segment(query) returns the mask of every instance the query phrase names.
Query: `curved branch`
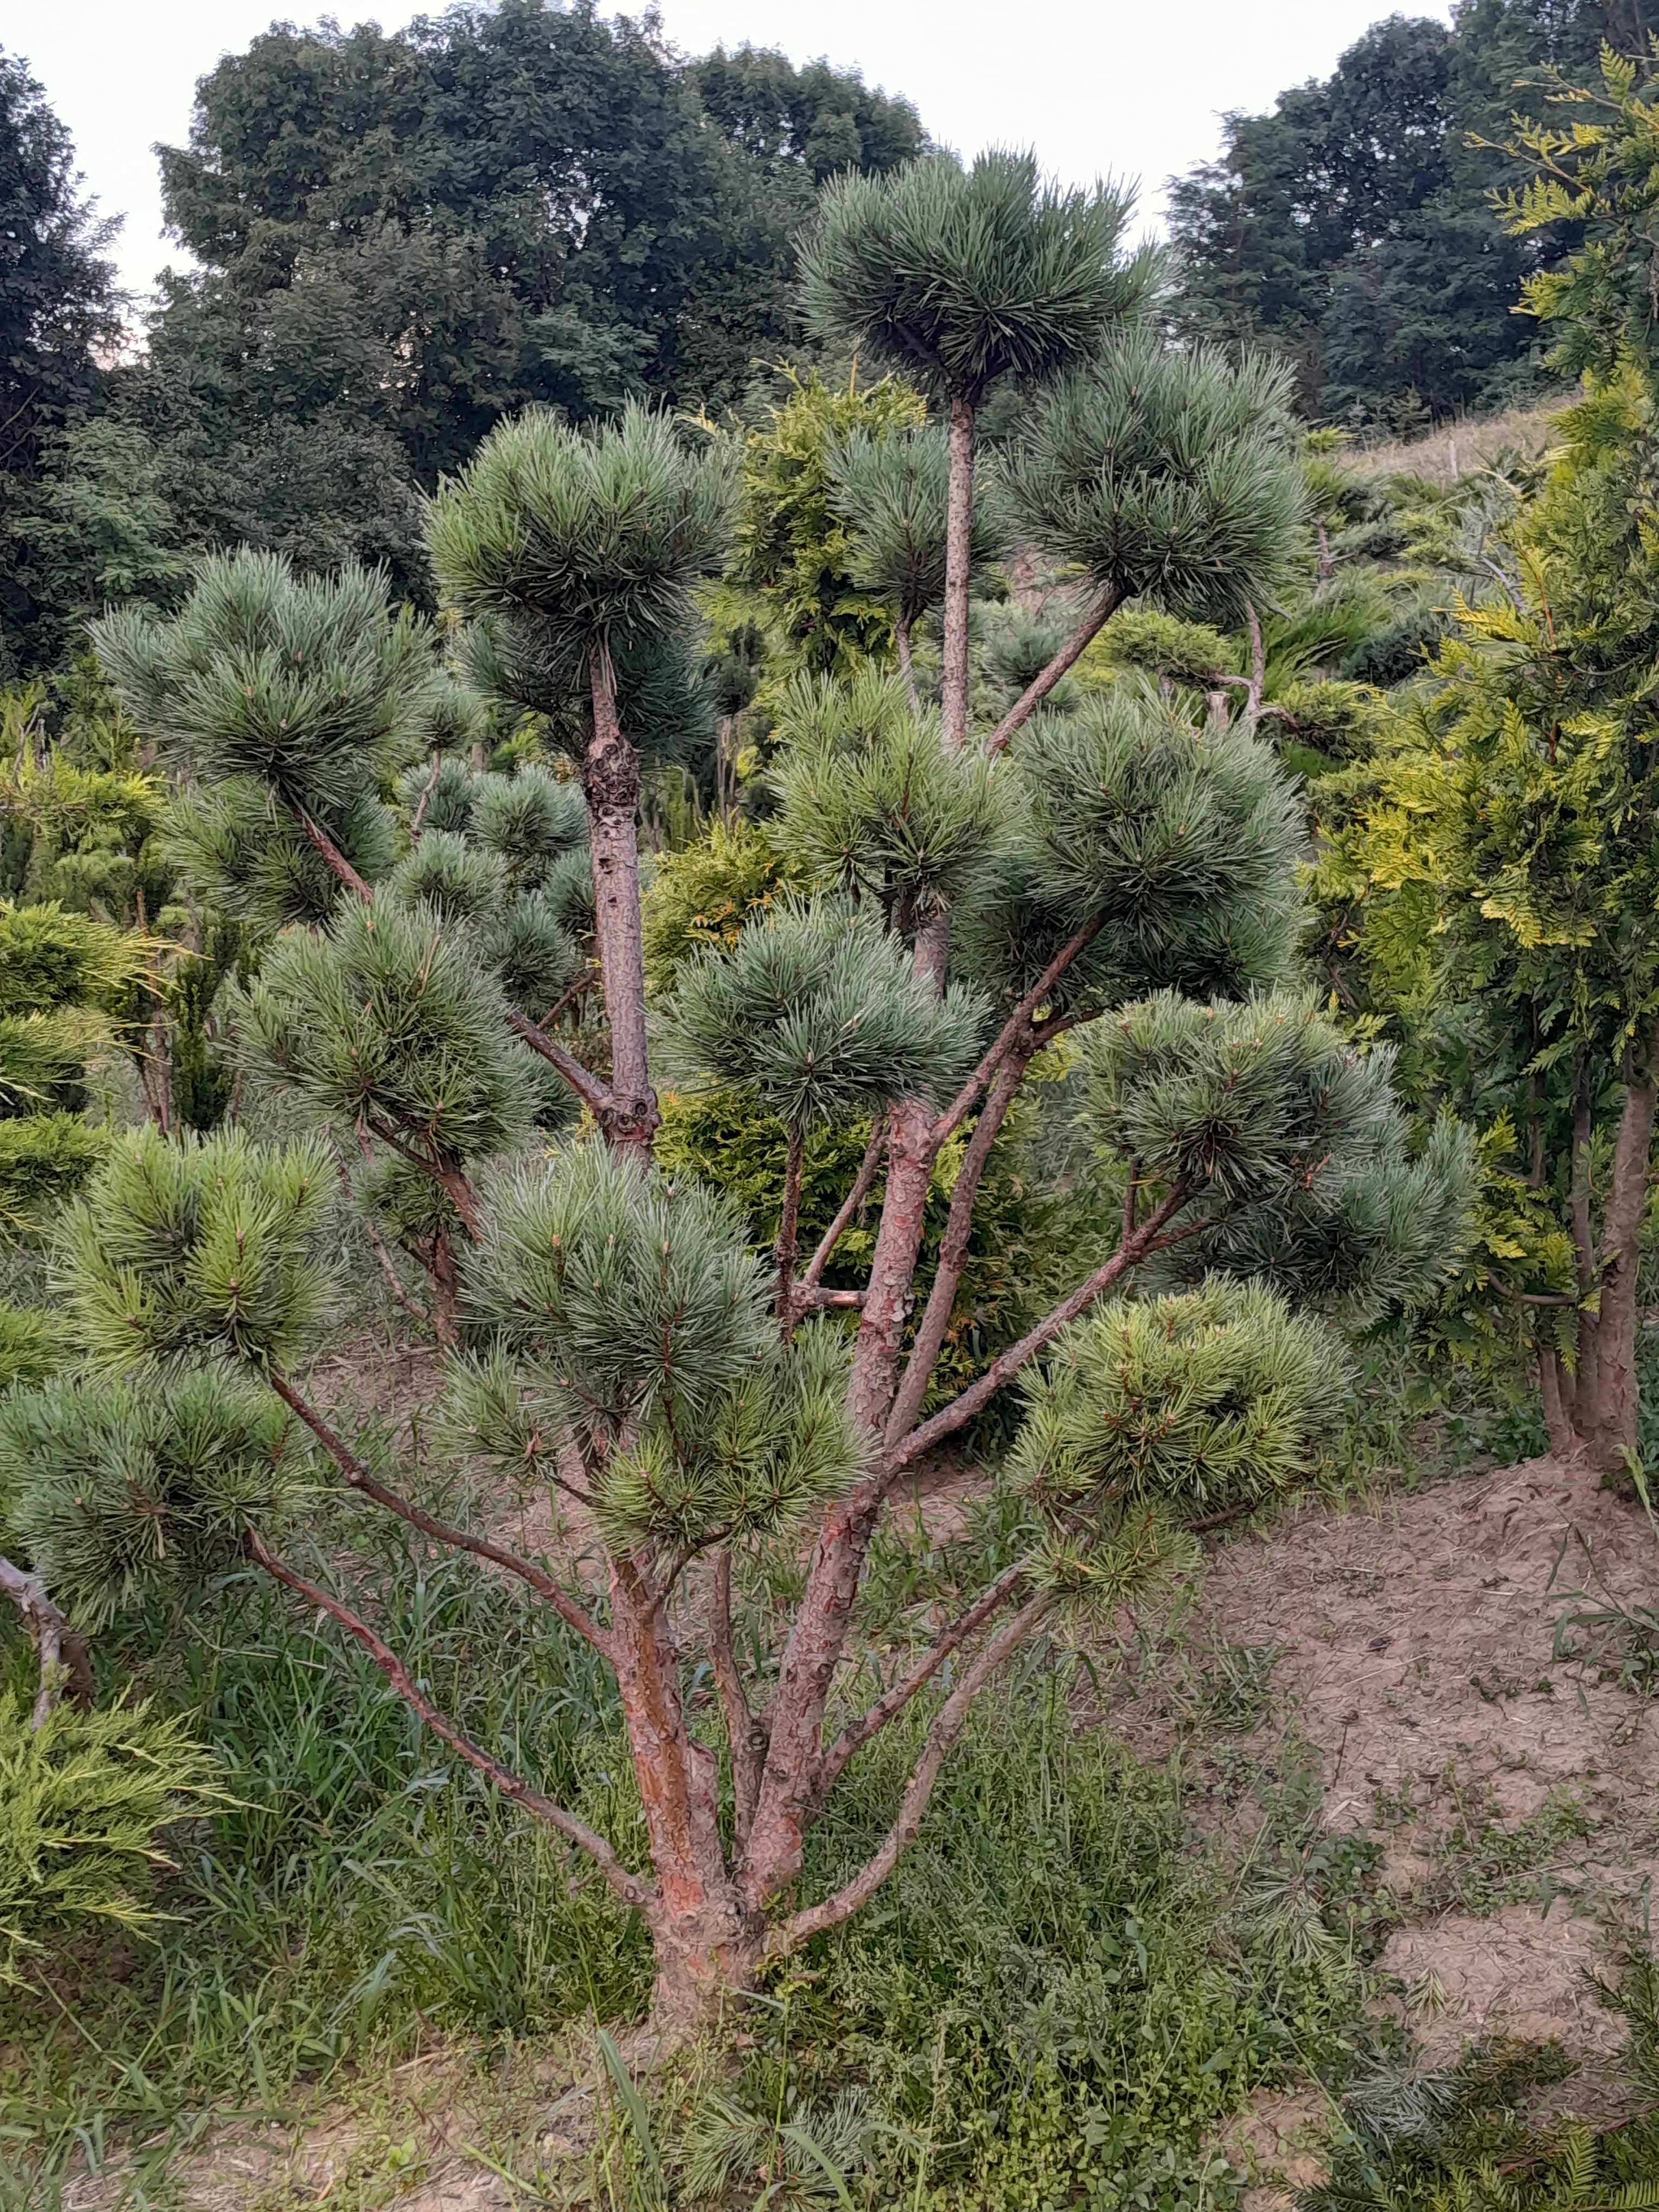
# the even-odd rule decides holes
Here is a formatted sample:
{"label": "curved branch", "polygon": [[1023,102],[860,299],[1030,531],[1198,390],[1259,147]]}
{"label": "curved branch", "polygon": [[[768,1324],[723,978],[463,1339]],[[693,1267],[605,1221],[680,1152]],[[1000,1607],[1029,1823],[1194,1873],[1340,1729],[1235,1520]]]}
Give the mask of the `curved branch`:
{"label": "curved branch", "polygon": [[413,1528],[442,1543],[489,1560],[526,1583],[550,1604],[563,1621],[605,1657],[611,1657],[611,1638],[546,1571],[507,1548],[439,1519],[382,1484],[322,1414],[277,1370],[267,1368],[264,1376],[274,1391],[316,1437],[350,1486]]}
{"label": "curved branch", "polygon": [[426,1697],[403,1662],[367,1622],[333,1595],[270,1551],[256,1534],[249,1530],[243,1540],[248,1554],[272,1578],[330,1616],[369,1654],[402,1700],[463,1759],[494,1783],[505,1796],[520,1804],[590,1856],[617,1896],[651,1919],[657,1904],[655,1893],[624,1867],[611,1844],[592,1829],[518,1777],[477,1744]]}
{"label": "curved branch", "polygon": [[337,879],[360,898],[368,902],[374,896],[370,887],[337,845],[306,808],[294,801],[293,811],[301,831],[316,849]]}
{"label": "curved branch", "polygon": [[851,1759],[906,1707],[959,1647],[1018,1592],[1028,1574],[1030,1562],[1024,1559],[1007,1569],[965,1612],[938,1634],[911,1672],[890,1687],[858,1720],[849,1725],[820,1760],[814,1791],[820,1803],[827,1797]]}
{"label": "curved branch", "polygon": [[38,1654],[40,1686],[31,1714],[31,1730],[39,1730],[56,1706],[60,1692],[58,1670],[64,1669],[74,1701],[89,1707],[93,1701],[94,1687],[89,1656],[83,1638],[48,1594],[43,1579],[0,1556],[0,1595],[16,1606]]}
{"label": "curved branch", "polygon": [[[1105,915],[1101,913],[1080,928],[1053,957],[1038,979],[1007,1017],[1000,1030],[945,1113],[933,1125],[932,1134],[936,1143],[943,1143],[966,1116],[1002,1061],[1017,1045],[1036,1012],[1048,998],[1056,982],[1104,927]],[[1044,1024],[1043,1033],[1050,1033],[1050,1024]]]}
{"label": "curved branch", "polygon": [[973,1217],[987,1164],[1010,1106],[1028,1070],[1029,1054],[1018,1046],[1000,1066],[966,1149],[952,1194],[931,1288],[889,1419],[886,1438],[896,1442],[908,1431],[921,1412],[933,1370],[945,1340],[956,1297],[967,1264]]}
{"label": "curved branch", "polygon": [[507,1018],[511,1028],[536,1052],[551,1064],[574,1092],[598,1115],[615,1109],[615,1102],[611,1091],[577,1059],[545,1034],[545,1030],[516,1009],[508,1009]]}
{"label": "curved branch", "polygon": [[897,1819],[865,1868],[838,1892],[818,1905],[795,1914],[775,1930],[765,1949],[768,1960],[784,1957],[818,1934],[839,1925],[859,1910],[881,1887],[918,1831],[949,1750],[961,1733],[975,1698],[999,1666],[1035,1630],[1053,1601],[1051,1592],[1039,1591],[988,1644],[939,1711],[908,1784]]}
{"label": "curved branch", "polygon": [[876,1115],[865,1153],[853,1184],[801,1275],[798,1290],[817,1286],[838,1243],[867,1195],[876,1175],[887,1136],[887,1118],[884,1111]]}
{"label": "curved branch", "polygon": [[986,1373],[885,1454],[883,1470],[889,1480],[911,1462],[961,1428],[1038,1352],[1107,1288],[1145,1257],[1160,1243],[1160,1232],[1187,1200],[1186,1189],[1177,1185],[1109,1260],[1092,1273],[1061,1303],[994,1361]]}

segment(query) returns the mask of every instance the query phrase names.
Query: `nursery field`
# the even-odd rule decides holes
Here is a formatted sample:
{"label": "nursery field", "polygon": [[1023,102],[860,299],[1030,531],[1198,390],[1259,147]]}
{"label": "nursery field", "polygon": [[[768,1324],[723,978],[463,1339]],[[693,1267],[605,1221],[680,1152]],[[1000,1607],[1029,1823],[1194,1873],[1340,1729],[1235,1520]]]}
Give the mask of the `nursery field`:
{"label": "nursery field", "polygon": [[[1057,182],[1024,150],[956,157],[854,73],[745,50],[687,60],[646,20],[512,0],[384,33],[279,26],[201,82],[189,147],[161,149],[171,222],[198,253],[131,356],[64,130],[27,73],[0,54],[0,2212],[1654,2212],[1659,2206],[1659,365],[1652,299],[1659,77],[1589,0],[1550,20],[1548,96],[1498,145],[1473,48],[1544,35],[1520,0],[1480,0],[1446,27],[1390,19],[1176,191],[1170,250],[1140,240],[1132,192]],[[1328,222],[1243,286],[1253,208],[1301,203],[1389,191],[1390,228]],[[1462,301],[1467,346],[1410,302]],[[1393,332],[1359,382],[1355,331]]]}

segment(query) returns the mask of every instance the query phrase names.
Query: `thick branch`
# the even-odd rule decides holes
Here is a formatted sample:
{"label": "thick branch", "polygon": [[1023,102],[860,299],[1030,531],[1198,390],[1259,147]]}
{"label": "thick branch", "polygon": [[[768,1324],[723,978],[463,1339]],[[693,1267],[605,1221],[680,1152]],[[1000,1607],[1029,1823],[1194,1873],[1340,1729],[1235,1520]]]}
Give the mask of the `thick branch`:
{"label": "thick branch", "polygon": [[1006,1019],[999,1033],[952,1102],[932,1127],[935,1142],[943,1143],[970,1111],[1000,1064],[1020,1042],[1033,1016],[1048,1000],[1057,982],[1105,926],[1103,913],[1082,927],[1054,956],[1036,983],[1028,990]]}
{"label": "thick branch", "polygon": [[571,1628],[605,1657],[611,1657],[610,1637],[544,1569],[506,1547],[437,1518],[381,1483],[319,1410],[278,1371],[267,1369],[265,1377],[275,1392],[313,1434],[350,1486],[413,1528],[444,1544],[487,1559],[520,1579],[544,1598]]}
{"label": "thick branch", "polygon": [[337,880],[360,898],[368,902],[373,896],[370,886],[354,867],[337,845],[306,808],[295,802],[293,810],[300,827]]}
{"label": "thick branch", "polygon": [[59,1670],[65,1672],[75,1701],[90,1707],[94,1692],[90,1662],[85,1642],[47,1593],[43,1579],[0,1556],[0,1594],[17,1607],[38,1654],[40,1686],[31,1714],[31,1729],[39,1730],[56,1706],[60,1693]]}
{"label": "thick branch", "polygon": [[505,1796],[526,1808],[592,1856],[614,1892],[626,1903],[651,1918],[657,1905],[656,1893],[626,1869],[603,1837],[507,1769],[476,1743],[425,1697],[406,1666],[368,1623],[319,1585],[309,1580],[268,1549],[256,1534],[249,1531],[244,1540],[248,1554],[271,1577],[331,1618],[370,1655],[403,1701],[462,1759],[494,1783]]}
{"label": "thick branch", "polygon": [[599,1116],[613,1109],[612,1093],[575,1057],[546,1035],[544,1029],[515,1009],[509,1009],[507,1019],[514,1030],[537,1053],[552,1065],[572,1090]]}
{"label": "thick branch", "polygon": [[799,1280],[802,1288],[817,1285],[841,1238],[861,1206],[874,1181],[886,1139],[887,1123],[884,1113],[876,1115],[866,1148],[853,1185],[811,1258]]}
{"label": "thick branch", "polygon": [[1122,602],[1126,593],[1114,582],[1103,589],[1083,621],[1009,710],[989,738],[988,749],[992,755],[999,753],[1068,672]]}
{"label": "thick branch", "polygon": [[842,1923],[863,1906],[885,1881],[918,1830],[948,1753],[963,1728],[975,1698],[993,1674],[1039,1624],[1052,1602],[1052,1594],[1043,1590],[1030,1600],[984,1649],[939,1711],[908,1784],[896,1820],[864,1869],[838,1892],[818,1905],[795,1914],[775,1931],[766,1948],[769,1958],[785,1957],[816,1936]]}
{"label": "thick branch", "polygon": [[986,1373],[887,1453],[884,1463],[890,1477],[967,1424],[1023,1366],[1113,1283],[1143,1259],[1158,1243],[1160,1232],[1187,1200],[1187,1191],[1179,1187],[1170,1193],[1136,1232],[1121,1244],[1116,1253],[1021,1339],[996,1358]]}
{"label": "thick branch", "polygon": [[858,1720],[848,1726],[822,1759],[816,1780],[816,1795],[820,1804],[826,1799],[851,1759],[902,1711],[927,1685],[955,1651],[1020,1591],[1029,1571],[1030,1561],[1022,1559],[1006,1570],[966,1611],[939,1633],[915,1666],[878,1698]]}

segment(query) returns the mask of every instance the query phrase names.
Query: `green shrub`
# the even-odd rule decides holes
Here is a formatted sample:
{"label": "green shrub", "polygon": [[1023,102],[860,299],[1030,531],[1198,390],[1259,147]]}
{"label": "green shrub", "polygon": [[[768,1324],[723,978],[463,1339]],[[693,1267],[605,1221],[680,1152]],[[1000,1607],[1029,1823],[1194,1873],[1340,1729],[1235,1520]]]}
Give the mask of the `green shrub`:
{"label": "green shrub", "polygon": [[91,1917],[132,1929],[154,1920],[144,1897],[154,1869],[167,1863],[156,1838],[166,1825],[220,1802],[212,1757],[186,1736],[182,1722],[161,1718],[147,1705],[86,1713],[61,1702],[35,1729],[22,1697],[0,1692],[0,1979],[15,1980],[28,1956],[42,1954],[66,1928]]}
{"label": "green shrub", "polygon": [[661,853],[641,906],[647,981],[654,994],[672,985],[681,966],[692,953],[708,945],[733,946],[745,921],[770,908],[781,891],[803,885],[804,873],[793,861],[776,850],[765,831],[740,817],[729,825],[714,820],[706,836],[677,851]]}

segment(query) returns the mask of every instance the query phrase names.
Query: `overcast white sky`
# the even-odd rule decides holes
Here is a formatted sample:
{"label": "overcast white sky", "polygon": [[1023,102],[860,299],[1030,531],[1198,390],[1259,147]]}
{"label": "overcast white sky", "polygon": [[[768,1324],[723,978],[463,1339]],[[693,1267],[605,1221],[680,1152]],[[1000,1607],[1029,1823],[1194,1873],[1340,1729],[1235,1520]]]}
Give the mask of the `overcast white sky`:
{"label": "overcast white sky", "polygon": [[[990,143],[1034,145],[1046,166],[1070,182],[1105,173],[1141,181],[1144,209],[1155,216],[1164,178],[1215,152],[1223,111],[1265,107],[1285,86],[1324,73],[1364,27],[1393,12],[1449,18],[1447,0],[661,0],[665,34],[687,53],[745,42],[860,68],[867,82],[910,97],[936,138],[970,154]],[[162,237],[154,143],[181,143],[188,131],[194,83],[226,52],[241,50],[281,9],[272,0],[0,0],[0,45],[25,57],[76,138],[79,162],[104,211],[126,216],[118,256],[126,283],[141,294],[178,251]],[[391,28],[437,6],[351,6],[349,0],[334,9],[346,21],[371,18]],[[301,3],[289,13],[308,23],[323,13]]]}

